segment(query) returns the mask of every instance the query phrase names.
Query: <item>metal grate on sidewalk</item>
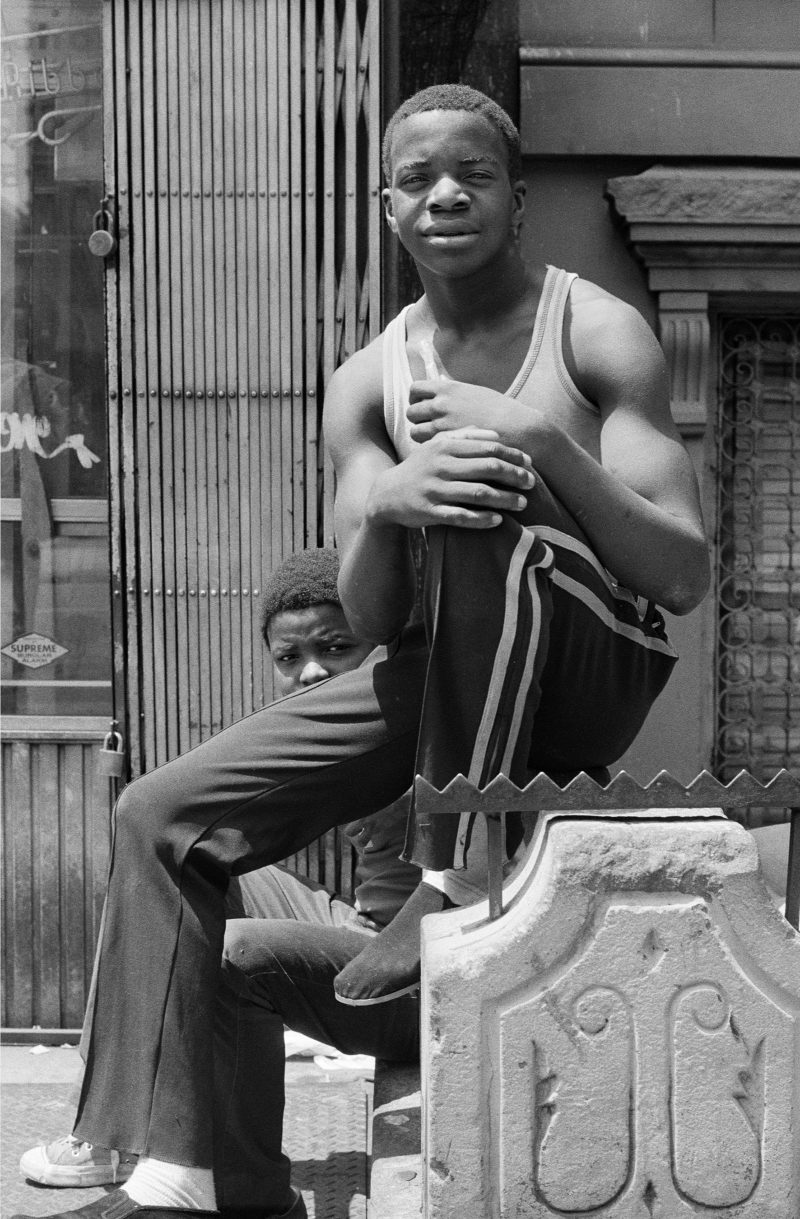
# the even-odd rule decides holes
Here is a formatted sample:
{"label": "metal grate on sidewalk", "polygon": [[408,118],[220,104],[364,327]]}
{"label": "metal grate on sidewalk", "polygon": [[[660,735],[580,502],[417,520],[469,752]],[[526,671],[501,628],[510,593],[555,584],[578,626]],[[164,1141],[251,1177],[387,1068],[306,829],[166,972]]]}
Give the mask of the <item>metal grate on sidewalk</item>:
{"label": "metal grate on sidewalk", "polygon": [[[292,1183],[303,1192],[310,1219],[366,1219],[367,1164],[366,1147],[369,1099],[368,1086],[362,1078],[327,1081],[320,1071],[317,1078],[309,1078],[309,1067],[287,1064],[286,1110],[284,1128],[284,1149],[293,1162]],[[107,1192],[101,1189],[49,1189],[24,1181],[18,1170],[19,1157],[32,1146],[51,1141],[69,1132],[74,1116],[75,1086],[67,1083],[5,1083],[2,1088],[2,1157],[0,1168],[3,1219],[18,1212],[41,1217],[82,1206]]]}

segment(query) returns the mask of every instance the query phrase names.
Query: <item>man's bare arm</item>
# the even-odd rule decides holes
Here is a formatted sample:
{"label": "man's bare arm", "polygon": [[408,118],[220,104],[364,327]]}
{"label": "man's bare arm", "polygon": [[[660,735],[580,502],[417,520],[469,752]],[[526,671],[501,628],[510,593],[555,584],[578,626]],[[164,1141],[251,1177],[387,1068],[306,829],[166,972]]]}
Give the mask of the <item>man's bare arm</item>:
{"label": "man's bare arm", "polygon": [[574,363],[574,377],[584,394],[598,405],[602,417],[600,474],[570,488],[571,509],[608,567],[620,581],[678,615],[688,612],[703,600],[711,573],[695,470],[670,414],[668,375],[663,353],[649,326],[635,310],[590,285],[580,285],[585,297],[577,296],[571,329],[572,341],[567,353]]}
{"label": "man's bare arm", "polygon": [[517,449],[502,444],[493,431],[470,427],[443,434],[430,444],[422,445],[399,464],[383,422],[383,387],[379,340],[352,358],[332,377],[326,397],[324,424],[326,441],[336,472],[335,526],[341,559],[339,586],[343,609],[354,632],[377,643],[392,639],[407,621],[413,602],[414,576],[408,544],[408,530],[444,523],[470,529],[488,529],[500,524],[503,511],[519,510],[524,502],[523,495],[533,484],[529,458]]}
{"label": "man's bare arm", "polygon": [[339,592],[345,614],[354,632],[378,643],[394,637],[403,627],[412,609],[415,584],[407,530],[398,524],[368,522],[365,507],[375,479],[398,463],[382,421],[382,378],[380,361],[374,345],[354,357],[334,373],[326,394],[324,414],[325,441],[336,471],[335,530],[340,556]]}
{"label": "man's bare arm", "polygon": [[482,387],[450,381],[415,382],[409,414],[414,438],[425,442],[443,430],[471,423],[494,428],[503,441],[529,453],[537,470],[583,528],[602,562],[621,583],[676,614],[686,613],[697,605],[707,590],[709,566],[696,479],[691,462],[671,419],[664,357],[653,334],[636,311],[588,284],[573,313],[569,359],[576,384],[601,409],[601,465],[542,412]]}

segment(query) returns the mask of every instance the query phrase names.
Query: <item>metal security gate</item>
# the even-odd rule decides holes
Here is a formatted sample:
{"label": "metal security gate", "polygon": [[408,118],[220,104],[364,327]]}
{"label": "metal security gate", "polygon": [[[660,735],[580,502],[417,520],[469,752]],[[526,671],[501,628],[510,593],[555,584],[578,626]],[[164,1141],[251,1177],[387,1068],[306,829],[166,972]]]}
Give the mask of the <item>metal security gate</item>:
{"label": "metal security gate", "polygon": [[[717,693],[716,774],[727,782],[744,766],[762,781],[771,778],[781,767],[800,772],[800,458],[800,318],[782,316],[721,317],[719,327],[720,410],[718,434],[719,626]],[[759,810],[750,810],[754,824],[760,820]]]}
{"label": "metal security gate", "polygon": [[380,175],[379,0],[111,0],[104,36],[109,105],[106,112],[107,224],[118,242],[107,263],[107,302],[110,340],[113,574],[117,622],[115,661],[133,774],[151,769],[269,700],[272,682],[258,629],[261,580],[289,552],[332,541],[332,478],[320,446],[320,397],[336,364],[380,331]]}

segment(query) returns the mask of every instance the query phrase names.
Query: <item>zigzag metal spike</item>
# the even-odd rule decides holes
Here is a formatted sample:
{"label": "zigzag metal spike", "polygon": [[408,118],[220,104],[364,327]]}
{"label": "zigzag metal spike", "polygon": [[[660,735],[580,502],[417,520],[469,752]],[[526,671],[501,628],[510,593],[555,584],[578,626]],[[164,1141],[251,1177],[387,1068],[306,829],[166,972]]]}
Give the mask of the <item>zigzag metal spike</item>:
{"label": "zigzag metal spike", "polygon": [[800,780],[784,769],[764,785],[743,769],[726,786],[705,770],[686,786],[663,769],[645,787],[623,770],[604,788],[583,771],[562,788],[544,773],[539,773],[522,789],[503,776],[497,776],[484,788],[479,788],[462,774],[455,777],[440,791],[419,775],[415,781],[416,808],[427,815],[460,814],[465,811],[495,812],[514,811],[551,811],[659,808],[731,808],[762,804],[775,806],[800,807]]}
{"label": "zigzag metal spike", "polygon": [[500,811],[509,807],[508,800],[513,801],[521,790],[502,774],[495,777],[483,790],[483,796],[492,806]]}
{"label": "zigzag metal spike", "polygon": [[545,773],[540,773],[523,788],[523,798],[530,798],[531,804],[525,806],[524,811],[551,807],[551,802],[557,802],[561,796],[563,789]]}
{"label": "zigzag metal spike", "polygon": [[735,799],[737,805],[755,804],[763,801],[765,790],[764,786],[745,770],[741,770],[726,786],[726,794],[729,799]]}
{"label": "zigzag metal spike", "polygon": [[604,790],[604,794],[609,802],[602,807],[629,808],[642,807],[643,803],[647,805],[647,789],[642,787],[628,772],[622,771],[615,776]]}
{"label": "zigzag metal spike", "polygon": [[796,808],[800,805],[800,781],[785,769],[781,769],[764,787],[764,792],[769,796],[769,800],[764,800],[765,804],[781,805]]}

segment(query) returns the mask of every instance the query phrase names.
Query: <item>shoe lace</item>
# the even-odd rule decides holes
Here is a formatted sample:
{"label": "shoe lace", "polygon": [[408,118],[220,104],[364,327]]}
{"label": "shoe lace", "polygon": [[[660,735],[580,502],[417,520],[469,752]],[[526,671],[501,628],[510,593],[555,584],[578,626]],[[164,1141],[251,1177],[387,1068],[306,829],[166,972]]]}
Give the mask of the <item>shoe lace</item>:
{"label": "shoe lace", "polygon": [[71,1134],[64,1137],[61,1141],[67,1147],[71,1148],[71,1153],[75,1158],[80,1155],[83,1148],[87,1148],[87,1151],[91,1151],[94,1146],[90,1143],[81,1141],[75,1136]]}

